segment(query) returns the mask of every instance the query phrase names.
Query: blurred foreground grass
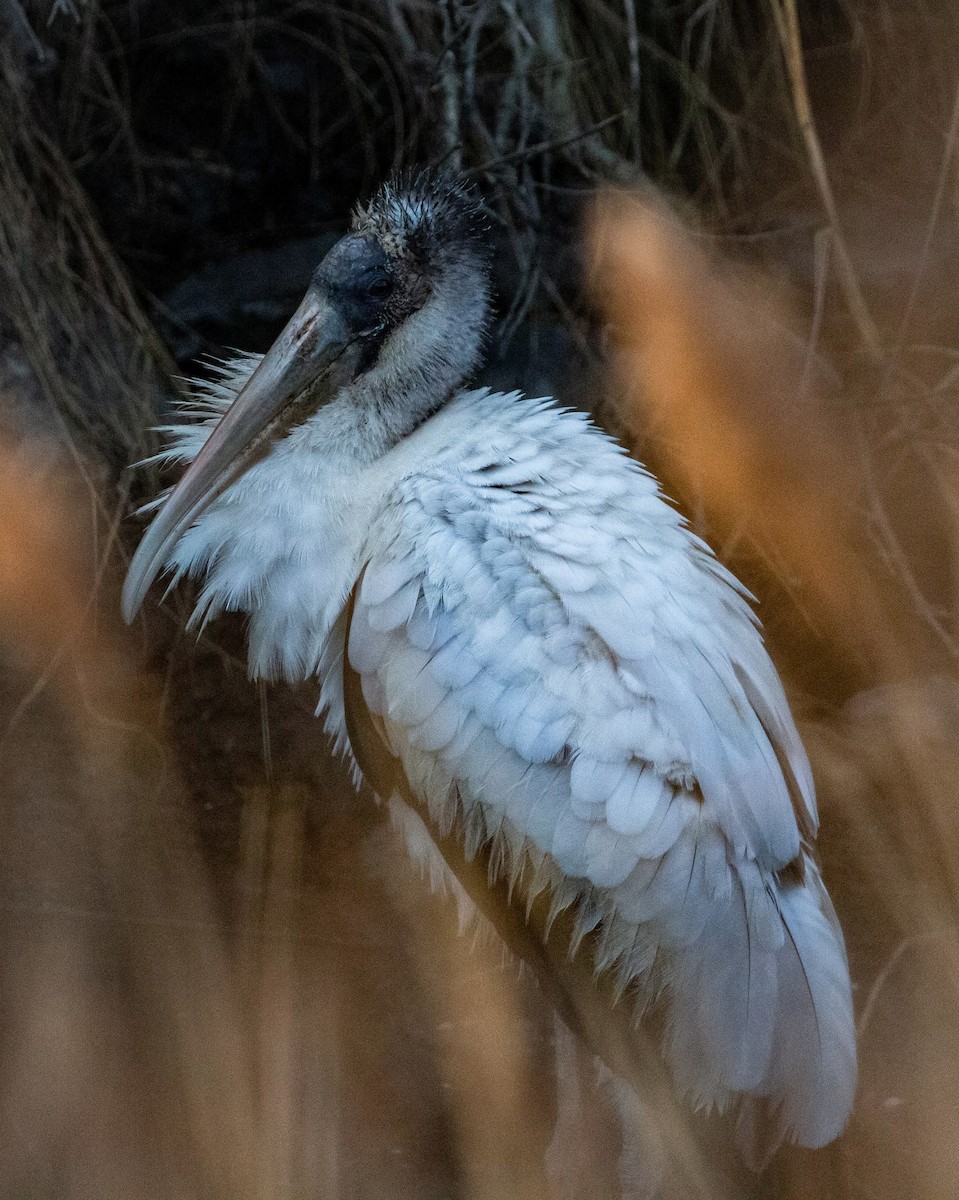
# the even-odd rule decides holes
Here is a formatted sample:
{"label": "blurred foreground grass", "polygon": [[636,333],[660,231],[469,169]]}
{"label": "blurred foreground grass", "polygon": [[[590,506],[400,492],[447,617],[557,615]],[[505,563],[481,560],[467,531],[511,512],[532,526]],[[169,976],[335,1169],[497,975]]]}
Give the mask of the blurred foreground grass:
{"label": "blurred foreground grass", "polygon": [[[169,29],[139,33],[127,10],[88,1],[60,39],[54,102],[7,41],[0,76],[0,334],[3,340],[0,470],[0,1195],[35,1198],[548,1197],[547,1162],[584,1199],[617,1195],[620,1170],[649,1181],[664,1143],[685,1170],[661,1181],[663,1196],[944,1200],[959,1195],[959,571],[959,207],[956,166],[959,21],[949,3],[841,5],[827,11],[810,46],[789,0],[752,5],[479,4],[352,6],[219,7],[201,27],[178,11]],[[572,322],[573,299],[553,281],[540,238],[564,190],[648,171],[696,195],[701,227],[650,188],[607,195],[591,224],[592,300],[612,334],[610,387],[595,403],[757,594],[774,656],[786,676],[820,787],[824,870],[848,938],[863,1058],[859,1099],[848,1133],[824,1153],[786,1152],[757,1180],[727,1157],[723,1127],[618,1094],[556,1029],[534,987],[487,944],[458,936],[455,914],[429,896],[366,794],[355,795],[312,718],[313,695],[247,685],[238,625],[197,643],[182,633],[185,600],[168,600],[130,633],[118,629],[117,596],[133,478],[121,468],[146,450],[146,426],[169,388],[165,355],[75,176],[110,171],[150,189],[160,169],[139,144],[141,113],[124,100],[116,63],[151,80],[165,44],[233,38],[251,74],[229,78],[238,112],[255,78],[292,146],[299,136],[258,56],[291,29],[356,78],[341,165],[352,186],[384,165],[366,82],[374,69],[398,79],[396,154],[455,155],[486,186],[518,266],[504,321],[507,332],[528,317],[535,293]],[[859,95],[830,65],[829,29],[867,81]],[[304,139],[311,172],[322,157],[322,121]],[[812,252],[796,257],[795,215]],[[380,58],[342,51],[374,41]],[[124,31],[103,53],[103,29]],[[12,344],[30,369],[10,369]]]}

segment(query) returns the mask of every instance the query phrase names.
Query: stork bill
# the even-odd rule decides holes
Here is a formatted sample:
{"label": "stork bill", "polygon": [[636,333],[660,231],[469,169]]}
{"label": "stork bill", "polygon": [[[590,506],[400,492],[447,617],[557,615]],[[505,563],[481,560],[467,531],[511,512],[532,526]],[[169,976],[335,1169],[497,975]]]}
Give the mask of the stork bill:
{"label": "stork bill", "polygon": [[241,357],[195,396],[201,419],[168,427],[167,460],[190,463],[141,542],[124,587],[124,614],[131,620],[160,572],[203,579],[193,622],[200,625],[227,609],[249,614],[249,668],[255,678],[318,679],[325,725],[396,818],[414,856],[442,863],[519,954],[533,963],[552,1001],[614,1070],[630,1079],[648,1068],[638,1050],[637,1020],[654,1007],[663,1060],[674,1083],[694,1106],[736,1110],[741,1142],[754,1156],[786,1139],[817,1148],[840,1134],[852,1105],[857,1061],[844,941],[811,851],[818,821],[810,766],[743,589],[663,498],[654,478],[584,416],[539,399],[465,388],[480,355],[489,310],[488,245],[479,205],[455,179],[426,175],[384,186],[318,267],[302,304],[267,355]]}

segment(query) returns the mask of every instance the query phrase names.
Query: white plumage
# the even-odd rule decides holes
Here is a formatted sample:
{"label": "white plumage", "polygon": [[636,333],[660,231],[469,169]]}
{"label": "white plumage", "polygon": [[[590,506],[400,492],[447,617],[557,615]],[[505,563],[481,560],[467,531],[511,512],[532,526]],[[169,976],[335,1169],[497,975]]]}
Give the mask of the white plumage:
{"label": "white plumage", "polygon": [[[470,203],[457,188],[418,181],[400,204],[393,189],[358,217],[355,236],[378,243],[401,278],[414,244],[434,276],[425,302],[384,329],[379,353],[236,475],[188,502],[132,567],[127,609],[134,608],[160,566],[204,578],[194,622],[233,608],[250,613],[250,669],[255,676],[321,679],[321,710],[341,749],[351,752],[350,678],[358,678],[368,718],[389,757],[400,764],[410,794],[381,797],[401,807],[414,797],[434,837],[454,836],[532,896],[544,889],[573,914],[578,936],[593,930],[593,964],[629,993],[638,1015],[657,997],[668,1011],[663,1050],[679,1088],[698,1106],[740,1106],[742,1138],[749,1143],[758,1124],[772,1125],[772,1137],[820,1147],[841,1132],[851,1106],[856,1070],[849,978],[842,936],[808,847],[818,825],[812,777],[782,689],[741,586],[664,501],[653,478],[583,416],[521,395],[458,390],[476,354],[485,314],[485,273],[474,230],[462,230],[463,254],[441,245],[445,208]],[[260,361],[248,355],[196,397],[204,422],[170,427],[169,458],[192,462],[234,396],[242,396]],[[420,855],[424,824],[405,823]]]}

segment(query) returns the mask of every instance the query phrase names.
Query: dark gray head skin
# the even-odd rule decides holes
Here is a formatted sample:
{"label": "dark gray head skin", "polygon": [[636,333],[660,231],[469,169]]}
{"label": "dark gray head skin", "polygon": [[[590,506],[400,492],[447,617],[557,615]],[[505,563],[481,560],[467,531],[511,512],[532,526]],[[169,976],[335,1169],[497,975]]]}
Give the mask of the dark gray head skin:
{"label": "dark gray head skin", "polygon": [[378,242],[373,238],[349,234],[336,243],[314,272],[310,285],[312,289],[323,292],[346,319],[349,326],[359,331],[385,327],[391,300],[396,289],[396,281],[390,260]]}
{"label": "dark gray head skin", "polygon": [[302,303],[222,418],[141,541],[124,588],[124,613],[131,620],[174,543],[215,499],[292,430],[320,418],[320,409],[331,408],[320,433],[354,440],[358,461],[383,455],[446,402],[473,369],[479,357],[488,316],[489,275],[484,222],[478,199],[454,176],[424,172],[414,178],[390,180],[353,218],[350,232],[333,247],[315,272]]}

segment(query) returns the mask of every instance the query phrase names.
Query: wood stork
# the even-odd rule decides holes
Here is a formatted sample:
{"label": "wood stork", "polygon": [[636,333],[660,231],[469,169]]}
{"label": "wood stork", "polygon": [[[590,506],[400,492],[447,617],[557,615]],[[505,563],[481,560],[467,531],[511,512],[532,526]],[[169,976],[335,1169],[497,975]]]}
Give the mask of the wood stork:
{"label": "wood stork", "polygon": [[[583,416],[546,400],[463,388],[480,355],[489,313],[488,250],[480,206],[456,179],[428,174],[384,186],[318,268],[301,305],[266,356],[243,356],[196,395],[192,422],[169,426],[164,459],[190,463],[178,486],[164,498],[129,570],[122,603],[130,621],[159,572],[204,577],[192,625],[233,609],[249,614],[249,666],[253,677],[318,678],[326,727],[400,821],[414,856],[443,854],[481,908],[498,895],[497,925],[539,968],[562,1007],[563,973],[579,955],[637,1020],[652,1004],[661,1015],[662,1053],[679,1090],[697,1107],[737,1108],[740,1136],[821,1146],[841,1132],[851,1106],[857,1071],[849,976],[842,935],[810,850],[818,817],[808,761],[743,588],[664,499],[653,477]],[[568,945],[552,949],[558,914],[566,921]]]}

